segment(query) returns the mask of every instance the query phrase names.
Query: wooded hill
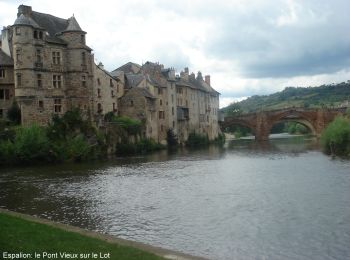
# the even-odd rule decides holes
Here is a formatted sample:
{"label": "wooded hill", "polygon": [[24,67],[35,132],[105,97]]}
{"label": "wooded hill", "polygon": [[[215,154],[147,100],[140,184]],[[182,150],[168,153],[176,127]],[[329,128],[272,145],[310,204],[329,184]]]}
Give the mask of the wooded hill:
{"label": "wooded hill", "polygon": [[287,87],[282,91],[267,95],[259,96],[261,95],[254,95],[240,102],[234,103],[222,109],[225,115],[233,115],[239,113],[247,113],[262,110],[269,110],[282,109],[292,107],[317,108],[324,107],[338,107],[350,103],[350,80],[346,81],[338,84],[323,85],[318,87]]}

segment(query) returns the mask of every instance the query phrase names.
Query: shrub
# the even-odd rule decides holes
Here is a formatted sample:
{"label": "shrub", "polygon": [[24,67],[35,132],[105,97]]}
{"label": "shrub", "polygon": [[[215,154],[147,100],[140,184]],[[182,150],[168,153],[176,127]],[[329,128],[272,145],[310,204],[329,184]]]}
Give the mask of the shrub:
{"label": "shrub", "polygon": [[321,143],[326,153],[330,154],[339,155],[350,156],[350,120],[344,117],[337,117],[334,121],[329,124],[326,129],[322,132],[321,139]]}
{"label": "shrub", "polygon": [[208,136],[201,135],[194,132],[193,132],[191,133],[190,133],[186,142],[186,146],[193,147],[207,145],[209,144],[209,141]]}
{"label": "shrub", "polygon": [[144,138],[146,139],[142,139],[138,142],[134,143],[121,143],[117,144],[116,150],[116,154],[119,155],[123,155],[142,154],[148,153],[150,152],[160,150],[164,148],[164,146],[156,142],[152,139],[148,139]]}
{"label": "shrub", "polygon": [[170,147],[177,146],[178,142],[177,137],[173,131],[172,129],[168,129],[167,132],[167,141],[168,147]]}
{"label": "shrub", "polygon": [[112,121],[111,122],[116,124],[127,131],[129,135],[136,135],[140,133],[141,131],[142,126],[142,122],[136,119],[134,119],[124,116],[120,116],[122,117],[112,117]]}
{"label": "shrub", "polygon": [[20,124],[21,122],[21,111],[16,101],[14,101],[11,106],[7,112],[7,118],[15,124]]}
{"label": "shrub", "polygon": [[220,133],[219,132],[218,137],[215,138],[213,142],[219,144],[224,144],[226,140],[225,134],[224,133]]}

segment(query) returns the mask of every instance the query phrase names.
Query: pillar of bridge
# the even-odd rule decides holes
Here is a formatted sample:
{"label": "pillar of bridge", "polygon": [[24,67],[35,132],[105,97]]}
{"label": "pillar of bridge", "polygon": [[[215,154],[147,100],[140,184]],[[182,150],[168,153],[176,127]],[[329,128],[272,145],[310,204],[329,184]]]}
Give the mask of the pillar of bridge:
{"label": "pillar of bridge", "polygon": [[270,127],[267,116],[265,112],[258,112],[256,116],[256,123],[255,136],[255,140],[258,141],[267,141],[269,137],[270,131]]}

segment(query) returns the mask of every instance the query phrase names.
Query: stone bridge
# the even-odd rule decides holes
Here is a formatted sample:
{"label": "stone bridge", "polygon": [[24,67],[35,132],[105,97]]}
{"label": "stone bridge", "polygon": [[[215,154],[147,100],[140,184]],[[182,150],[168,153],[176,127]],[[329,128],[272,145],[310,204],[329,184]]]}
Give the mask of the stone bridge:
{"label": "stone bridge", "polygon": [[291,121],[301,123],[310,129],[313,134],[319,137],[322,131],[336,116],[345,114],[347,108],[327,109],[315,109],[293,108],[279,110],[263,111],[236,116],[226,117],[224,119],[220,124],[223,131],[228,127],[235,125],[243,126],[249,128],[255,136],[256,141],[263,141],[268,140],[271,129],[276,123],[287,121]]}

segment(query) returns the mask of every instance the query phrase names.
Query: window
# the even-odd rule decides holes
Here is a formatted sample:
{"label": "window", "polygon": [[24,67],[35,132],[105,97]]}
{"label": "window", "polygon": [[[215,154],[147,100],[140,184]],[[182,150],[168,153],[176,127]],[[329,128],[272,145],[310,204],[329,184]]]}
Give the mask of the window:
{"label": "window", "polygon": [[54,99],[54,112],[57,113],[61,113],[62,109],[62,106],[61,99]]}
{"label": "window", "polygon": [[97,78],[97,83],[100,87],[101,83],[100,78]]}
{"label": "window", "polygon": [[5,69],[0,69],[0,78],[5,78]]}
{"label": "window", "polygon": [[162,100],[160,98],[160,106],[162,106]]}
{"label": "window", "polygon": [[114,91],[112,89],[111,93],[111,97],[115,97]]}
{"label": "window", "polygon": [[172,115],[174,115],[174,107],[172,107]]}
{"label": "window", "polygon": [[113,103],[113,111],[116,111],[116,105],[117,104]]}
{"label": "window", "polygon": [[163,90],[160,88],[158,88],[158,95],[162,95],[163,94]]}
{"label": "window", "polygon": [[112,79],[110,79],[110,87],[113,87],[114,86],[113,83]]}
{"label": "window", "polygon": [[81,54],[82,61],[82,65],[86,65],[86,54],[87,53],[83,52]]}
{"label": "window", "polygon": [[102,107],[101,103],[98,103],[98,113],[102,113],[103,110]]}
{"label": "window", "polygon": [[4,116],[4,110],[2,109],[0,109],[0,118],[3,118]]}
{"label": "window", "polygon": [[33,35],[34,39],[38,39],[38,31],[35,30]]}
{"label": "window", "polygon": [[37,79],[37,85],[40,89],[42,86],[42,75],[40,74],[38,74],[36,75]]}
{"label": "window", "polygon": [[165,118],[165,114],[164,111],[159,111],[159,119],[164,119]]}
{"label": "window", "polygon": [[86,77],[84,74],[82,77],[82,86],[85,87],[86,87]]}
{"label": "window", "polygon": [[53,87],[56,88],[61,88],[62,86],[62,76],[60,75],[53,75]]}
{"label": "window", "polygon": [[172,122],[173,128],[175,128],[175,121]]}
{"label": "window", "polygon": [[97,94],[100,99],[101,96],[101,89],[98,88],[97,90]]}
{"label": "window", "polygon": [[41,63],[42,61],[42,56],[41,51],[42,50],[38,49],[36,51],[36,62]]}
{"label": "window", "polygon": [[52,52],[52,60],[53,64],[57,65],[61,64],[61,53],[56,51],[57,52]]}
{"label": "window", "polygon": [[85,44],[85,35],[81,35],[81,43],[84,44]]}
{"label": "window", "polygon": [[9,89],[0,89],[0,100],[9,100],[10,98],[10,94]]}
{"label": "window", "polygon": [[134,105],[133,100],[130,101],[130,106],[133,107]]}
{"label": "window", "polygon": [[41,31],[39,31],[39,39],[43,39],[43,32]]}
{"label": "window", "polygon": [[20,73],[18,73],[17,75],[16,73],[17,82],[17,86],[21,86],[22,84],[22,78]]}
{"label": "window", "polygon": [[171,98],[173,104],[174,102],[174,95],[172,93]]}
{"label": "window", "polygon": [[21,35],[21,28],[20,27],[16,27],[15,29],[16,35]]}
{"label": "window", "polygon": [[20,61],[21,51],[20,49],[16,49],[16,62],[19,62]]}
{"label": "window", "polygon": [[43,109],[44,107],[44,102],[41,100],[39,100],[38,105],[39,109]]}

